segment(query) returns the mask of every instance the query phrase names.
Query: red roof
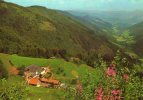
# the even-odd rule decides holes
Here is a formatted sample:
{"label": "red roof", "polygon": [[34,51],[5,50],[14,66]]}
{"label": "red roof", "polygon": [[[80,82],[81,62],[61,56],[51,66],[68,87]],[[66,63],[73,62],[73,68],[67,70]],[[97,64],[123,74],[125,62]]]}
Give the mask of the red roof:
{"label": "red roof", "polygon": [[58,80],[52,79],[41,78],[40,80],[43,82],[50,83],[51,84],[58,85],[60,82]]}
{"label": "red roof", "polygon": [[39,82],[39,78],[32,78],[31,80],[30,78],[29,84],[32,85],[37,85]]}

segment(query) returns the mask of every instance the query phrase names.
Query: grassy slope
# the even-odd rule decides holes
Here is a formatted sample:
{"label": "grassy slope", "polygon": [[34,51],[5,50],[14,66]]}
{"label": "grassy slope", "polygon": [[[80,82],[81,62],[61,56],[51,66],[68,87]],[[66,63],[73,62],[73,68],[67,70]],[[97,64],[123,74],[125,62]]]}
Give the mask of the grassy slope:
{"label": "grassy slope", "polygon": [[[27,86],[27,88],[29,91],[29,95],[27,99],[28,100],[37,100],[39,99],[44,100],[48,100],[46,99],[50,100],[54,100],[61,99],[64,95],[64,91],[63,90],[46,88],[31,86]],[[11,75],[8,80],[8,82],[15,83],[20,82],[24,82],[23,78],[21,76],[17,76]]]}
{"label": "grassy slope", "polygon": [[[60,80],[66,81],[67,82],[71,81],[72,78],[76,78],[78,74],[80,76],[81,76],[85,74],[88,71],[94,70],[88,66],[83,64],[81,65],[77,65],[71,62],[67,62],[62,59],[49,59],[35,58],[23,57],[15,55],[12,55],[10,58],[12,63],[17,67],[23,66],[21,65],[28,66],[34,64],[40,66],[49,66],[53,72],[55,77]],[[60,68],[64,70],[63,72],[59,74],[58,72]],[[66,75],[63,75],[64,74]]]}
{"label": "grassy slope", "polygon": [[[5,64],[6,62],[5,67],[12,65],[8,62],[10,60],[16,67],[20,67],[22,65],[28,66],[32,64],[38,65],[41,66],[50,66],[50,68],[51,68],[55,78],[58,79],[63,82],[67,84],[71,84],[71,80],[76,78],[78,74],[79,78],[80,77],[85,75],[85,73],[90,72],[94,75],[97,76],[97,80],[101,79],[100,78],[100,72],[99,72],[92,68],[88,66],[83,64],[81,65],[77,65],[71,62],[67,62],[62,59],[47,59],[37,58],[23,57],[15,55],[0,54],[0,58],[2,59]],[[45,99],[49,98],[49,100],[53,100],[62,99],[64,95],[64,91],[62,90],[43,88],[39,88],[31,86],[28,86],[30,93],[29,98],[33,100],[33,99],[35,100],[39,98],[41,98],[41,100],[47,100]],[[22,77],[20,76],[15,76],[11,75],[8,80],[11,82],[16,82],[14,83],[21,81],[19,82],[23,82],[24,81]],[[64,72],[60,73],[60,74],[56,72],[60,69],[59,68],[65,69],[64,70]],[[65,73],[65,75],[62,74]]]}
{"label": "grassy slope", "polygon": [[95,32],[96,35],[101,36],[108,39],[112,37],[112,32],[111,34],[113,26],[113,25],[105,21],[94,16],[90,16],[86,14],[81,15],[78,13],[79,14],[73,13],[72,14],[65,12],[61,12],[64,13],[66,15],[70,16],[74,19],[78,21],[87,27],[91,29]]}

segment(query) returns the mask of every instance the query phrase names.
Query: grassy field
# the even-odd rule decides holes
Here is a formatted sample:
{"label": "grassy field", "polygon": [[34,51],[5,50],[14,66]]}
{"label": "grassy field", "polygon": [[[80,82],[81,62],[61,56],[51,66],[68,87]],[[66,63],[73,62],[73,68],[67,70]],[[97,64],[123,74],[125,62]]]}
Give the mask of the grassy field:
{"label": "grassy field", "polygon": [[[38,99],[44,100],[48,100],[46,99],[51,100],[55,100],[62,99],[64,95],[65,92],[63,90],[50,88],[37,87],[33,86],[27,86],[27,88],[29,92],[28,98],[25,100],[40,100]],[[15,83],[15,84],[19,82],[24,82],[23,78],[20,76],[12,75],[8,78],[8,82]]]}
{"label": "grassy field", "polygon": [[[16,55],[11,55],[10,58],[10,60],[17,68],[21,66],[26,66],[26,67],[35,64],[33,65],[44,66],[50,67],[50,68],[54,74],[56,78],[57,76],[58,80],[59,78],[64,81],[65,79],[63,78],[66,78],[66,81],[69,77],[69,79],[78,77],[80,74],[80,76],[87,72],[88,71],[93,70],[92,68],[84,64],[78,65],[75,64],[71,62],[68,62],[62,59],[49,59],[37,58],[23,57]],[[61,72],[59,71],[62,70]]]}
{"label": "grassy field", "polygon": [[[38,58],[24,57],[16,55],[14,55],[0,54],[0,57],[4,63],[4,66],[8,68],[11,68],[9,67],[14,66],[18,68],[23,65],[26,66],[26,67],[35,64],[33,65],[44,66],[49,66],[51,69],[54,75],[54,77],[62,82],[70,85],[74,85],[75,84],[71,84],[72,80],[77,78],[78,77],[84,76],[86,72],[87,73],[89,72],[98,77],[97,78],[97,79],[101,79],[98,76],[100,76],[100,72],[99,72],[92,68],[84,64],[78,65],[71,62],[68,62],[62,59],[48,59]],[[28,99],[31,100],[39,100],[37,99],[46,100],[54,100],[63,99],[64,97],[65,92],[64,91],[59,89],[45,88],[40,87],[28,86],[29,91],[30,93]],[[23,77],[16,75],[11,75],[8,80],[8,81],[13,82],[24,82],[24,81]],[[63,71],[58,71],[61,70]],[[11,64],[12,62],[12,66]]]}

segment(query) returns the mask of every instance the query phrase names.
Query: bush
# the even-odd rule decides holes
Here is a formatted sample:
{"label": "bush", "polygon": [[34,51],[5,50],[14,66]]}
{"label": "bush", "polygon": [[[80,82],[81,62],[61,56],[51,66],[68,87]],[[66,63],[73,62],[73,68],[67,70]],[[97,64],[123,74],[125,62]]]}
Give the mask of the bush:
{"label": "bush", "polygon": [[64,73],[64,69],[62,67],[58,67],[57,72],[56,70],[56,74],[60,74]]}
{"label": "bush", "polygon": [[25,68],[27,68],[23,65],[18,68],[19,72],[19,75],[23,76],[24,74]]}
{"label": "bush", "polygon": [[25,97],[26,99],[28,95],[28,91],[25,84],[23,83],[13,83],[6,81],[8,80],[3,79],[1,80],[0,81],[0,87],[1,85],[0,90],[0,99],[5,100],[25,100]]}
{"label": "bush", "polygon": [[77,83],[77,79],[74,78],[73,80],[72,78],[70,84],[75,85]]}
{"label": "bush", "polygon": [[[84,100],[122,100],[122,99],[129,100],[142,100],[143,98],[143,86],[142,81],[139,76],[136,75],[136,71],[133,69],[129,69],[128,66],[127,68],[128,64],[123,64],[116,58],[116,60],[111,62],[113,63],[112,64],[108,66],[104,61],[100,62],[96,68],[96,71],[100,73],[98,76],[93,74],[89,72],[80,78],[78,84],[77,82],[77,87],[72,88],[72,89],[71,95],[70,92],[70,90],[67,91],[71,96],[74,96],[75,100],[77,98],[83,98],[81,99]],[[76,91],[72,91],[73,90],[75,90]],[[99,77],[98,79],[96,78]],[[126,65],[124,66],[122,65]]]}
{"label": "bush", "polygon": [[4,66],[2,61],[1,60],[0,58],[0,78],[8,78],[8,72]]}

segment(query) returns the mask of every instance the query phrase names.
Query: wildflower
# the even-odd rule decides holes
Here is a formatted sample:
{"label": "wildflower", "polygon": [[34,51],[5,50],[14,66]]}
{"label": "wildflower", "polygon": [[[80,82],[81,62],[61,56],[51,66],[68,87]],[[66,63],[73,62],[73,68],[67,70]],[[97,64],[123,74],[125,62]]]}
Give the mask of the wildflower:
{"label": "wildflower", "polygon": [[121,100],[121,90],[113,90],[111,91],[112,95],[110,98],[110,100]]}
{"label": "wildflower", "polygon": [[79,94],[82,94],[83,90],[83,86],[82,85],[78,80],[77,85],[77,90]]}
{"label": "wildflower", "polygon": [[97,96],[96,95],[96,100],[103,100],[103,95],[104,93],[102,88],[98,88],[96,92]]}
{"label": "wildflower", "polygon": [[124,74],[123,77],[123,79],[127,80],[126,81],[126,83],[129,79],[129,76],[126,74]]}
{"label": "wildflower", "polygon": [[106,74],[109,76],[116,76],[116,72],[114,68],[112,67],[108,67],[107,71],[106,69]]}
{"label": "wildflower", "polygon": [[104,100],[102,98],[104,97],[101,95],[97,95],[96,100]]}
{"label": "wildflower", "polygon": [[120,95],[121,94],[121,90],[113,90],[110,92],[114,95]]}

